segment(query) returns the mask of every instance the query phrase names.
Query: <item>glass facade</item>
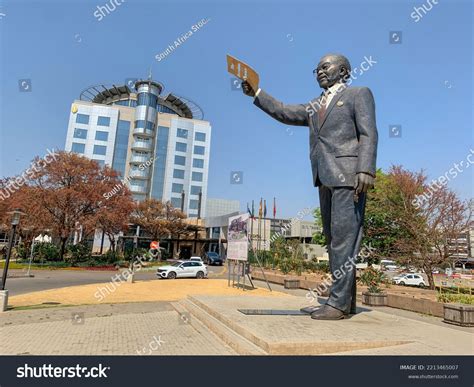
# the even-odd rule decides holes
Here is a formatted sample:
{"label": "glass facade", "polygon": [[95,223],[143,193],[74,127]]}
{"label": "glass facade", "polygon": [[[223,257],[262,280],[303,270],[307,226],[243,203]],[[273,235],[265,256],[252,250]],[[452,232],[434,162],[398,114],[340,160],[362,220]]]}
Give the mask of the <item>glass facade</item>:
{"label": "glass facade", "polygon": [[177,137],[184,138],[188,139],[188,132],[189,134],[188,130],[179,128],[177,128]]}
{"label": "glass facade", "polygon": [[125,174],[126,159],[127,157],[128,144],[130,128],[130,121],[120,120],[118,122],[114,148],[114,153],[112,165],[112,168],[121,174],[123,178]]}
{"label": "glass facade", "polygon": [[176,165],[180,165],[184,166],[186,162],[186,158],[183,156],[175,155],[175,159],[174,161]]}
{"label": "glass facade", "polygon": [[72,143],[71,151],[76,153],[80,153],[83,154],[85,151],[85,144],[77,143]]}
{"label": "glass facade", "polygon": [[193,167],[198,168],[204,168],[204,160],[202,159],[198,159],[194,158],[193,161]]}
{"label": "glass facade", "polygon": [[137,103],[139,105],[147,105],[153,108],[156,108],[158,100],[157,96],[151,93],[145,92],[143,92],[138,94]]}
{"label": "glass facade", "polygon": [[199,146],[195,145],[194,148],[194,154],[200,155],[204,155],[205,153],[205,147],[201,146]]}
{"label": "glass facade", "polygon": [[79,114],[76,114],[76,123],[85,124],[89,124],[89,115],[81,114],[77,113]]}
{"label": "glass facade", "polygon": [[108,139],[108,134],[110,133],[103,131],[96,131],[95,140],[102,141],[107,141]]}
{"label": "glass facade", "polygon": [[203,181],[203,173],[199,172],[192,172],[192,181],[196,181],[201,182]]}
{"label": "glass facade", "polygon": [[199,205],[199,201],[197,200],[191,199],[189,202],[189,209],[192,209],[197,210]]}
{"label": "glass facade", "polygon": [[185,171],[180,169],[174,169],[173,173],[173,177],[175,178],[184,179],[184,177]]}
{"label": "glass facade", "polygon": [[202,187],[200,186],[191,186],[191,192],[189,192],[193,195],[198,195],[200,191],[201,193]]}
{"label": "glass facade", "polygon": [[87,137],[87,130],[85,129],[75,128],[74,131],[74,138],[86,139]]}
{"label": "glass facade", "polygon": [[128,100],[123,100],[117,101],[112,104],[116,105],[127,106],[133,107],[136,107],[137,103],[137,101],[133,99],[126,99]]}
{"label": "glass facade", "polygon": [[202,142],[206,141],[206,134],[201,132],[195,132],[195,140],[198,141],[202,141]]}
{"label": "glass facade", "polygon": [[175,183],[173,183],[172,186],[172,192],[175,193],[182,193],[184,186],[183,184]]}
{"label": "glass facade", "polygon": [[93,152],[93,154],[100,155],[106,155],[106,146],[98,145],[94,145]]}
{"label": "glass facade", "polygon": [[163,113],[173,114],[177,114],[176,112],[169,108],[165,106],[158,104],[157,107],[157,111]]}
{"label": "glass facade", "polygon": [[155,150],[155,161],[153,171],[153,183],[151,191],[151,196],[156,199],[161,200],[163,196],[163,192],[165,176],[165,171],[167,156],[167,151],[169,135],[169,128],[167,127],[159,126],[157,132]]}
{"label": "glass facade", "polygon": [[[136,120],[135,123],[135,128],[144,128],[145,126],[145,120]],[[154,130],[154,123],[149,121],[147,121],[146,125],[146,129],[150,130]]]}
{"label": "glass facade", "polygon": [[174,207],[180,209],[181,207],[181,202],[182,202],[181,198],[173,197],[171,199],[171,203],[173,206]]}
{"label": "glass facade", "polygon": [[110,117],[98,116],[97,123],[98,126],[110,126]]}
{"label": "glass facade", "polygon": [[182,152],[186,152],[187,148],[187,144],[185,143],[178,142],[177,141],[175,150],[178,151]]}

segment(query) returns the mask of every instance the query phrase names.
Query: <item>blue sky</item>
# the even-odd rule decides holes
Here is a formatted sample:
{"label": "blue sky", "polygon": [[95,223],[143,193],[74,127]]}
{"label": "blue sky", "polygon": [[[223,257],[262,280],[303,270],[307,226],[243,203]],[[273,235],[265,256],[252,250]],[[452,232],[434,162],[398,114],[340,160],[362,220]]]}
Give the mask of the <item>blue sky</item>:
{"label": "blue sky", "polygon": [[[432,179],[444,174],[456,163],[465,159],[474,147],[472,125],[473,13],[471,1],[440,1],[417,23],[411,16],[414,7],[426,6],[427,1],[277,1],[227,2],[141,1],[127,0],[100,21],[92,14],[110,0],[80,1],[18,1],[0,2],[1,56],[1,163],[0,176],[10,176],[22,172],[35,155],[44,155],[47,148],[64,147],[70,104],[88,86],[100,83],[122,84],[126,78],[145,78],[151,65],[154,78],[165,84],[165,89],[190,98],[202,108],[213,129],[209,183],[209,197],[239,199],[244,210],[246,202],[264,197],[271,203],[277,196],[278,216],[291,217],[304,208],[318,206],[317,190],[312,186],[307,128],[285,126],[271,119],[252,104],[252,100],[231,88],[231,78],[226,69],[225,54],[231,53],[253,66],[260,73],[261,87],[277,98],[288,103],[306,102],[321,93],[311,72],[321,56],[329,51],[346,54],[354,68],[370,55],[377,63],[352,84],[371,87],[376,100],[379,135],[378,166],[386,170],[392,164],[400,164],[411,170],[425,169]],[[472,165],[448,184],[465,199],[473,196]],[[154,58],[203,18],[210,21],[161,62]],[[389,44],[389,31],[402,31],[402,44]],[[230,171],[243,171],[243,184],[230,184]],[[19,92],[19,79],[31,79],[32,92]],[[389,138],[389,125],[402,125],[401,138]]]}

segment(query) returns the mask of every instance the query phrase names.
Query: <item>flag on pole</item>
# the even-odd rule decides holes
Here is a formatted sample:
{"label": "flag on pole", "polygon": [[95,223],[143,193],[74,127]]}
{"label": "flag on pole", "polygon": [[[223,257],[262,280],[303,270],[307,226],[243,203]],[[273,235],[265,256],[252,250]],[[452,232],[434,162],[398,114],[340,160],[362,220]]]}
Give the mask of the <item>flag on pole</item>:
{"label": "flag on pole", "polygon": [[247,203],[247,210],[249,214],[249,215],[252,219],[252,213],[249,207],[248,201]]}
{"label": "flag on pole", "polygon": [[259,218],[262,218],[262,198],[261,198],[259,206]]}
{"label": "flag on pole", "polygon": [[275,219],[276,215],[276,199],[274,196],[273,209],[273,216]]}
{"label": "flag on pole", "polygon": [[264,204],[263,217],[266,218],[267,213],[266,200],[264,200]]}
{"label": "flag on pole", "polygon": [[252,209],[251,216],[253,220],[254,217],[254,200],[252,200]]}

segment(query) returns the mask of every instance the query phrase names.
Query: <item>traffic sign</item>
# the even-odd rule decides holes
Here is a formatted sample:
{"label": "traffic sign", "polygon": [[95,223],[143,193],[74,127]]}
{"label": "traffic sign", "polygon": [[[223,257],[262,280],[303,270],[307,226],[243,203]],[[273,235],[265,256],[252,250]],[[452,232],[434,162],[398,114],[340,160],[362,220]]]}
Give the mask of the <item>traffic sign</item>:
{"label": "traffic sign", "polygon": [[157,241],[152,241],[150,244],[150,248],[153,249],[159,249],[159,242]]}

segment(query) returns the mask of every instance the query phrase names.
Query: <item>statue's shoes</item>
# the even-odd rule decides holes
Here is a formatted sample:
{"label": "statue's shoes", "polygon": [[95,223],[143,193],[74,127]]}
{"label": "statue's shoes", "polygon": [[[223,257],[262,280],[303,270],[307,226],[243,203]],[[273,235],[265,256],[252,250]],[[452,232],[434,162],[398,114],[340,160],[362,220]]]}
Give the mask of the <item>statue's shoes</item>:
{"label": "statue's shoes", "polygon": [[321,308],[321,305],[317,305],[319,306],[309,306],[301,308],[300,311],[303,313],[310,314],[314,312],[320,308]]}
{"label": "statue's shoes", "polygon": [[311,318],[317,320],[339,320],[344,318],[345,314],[341,311],[333,307],[326,304],[317,310],[311,313]]}

